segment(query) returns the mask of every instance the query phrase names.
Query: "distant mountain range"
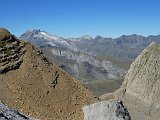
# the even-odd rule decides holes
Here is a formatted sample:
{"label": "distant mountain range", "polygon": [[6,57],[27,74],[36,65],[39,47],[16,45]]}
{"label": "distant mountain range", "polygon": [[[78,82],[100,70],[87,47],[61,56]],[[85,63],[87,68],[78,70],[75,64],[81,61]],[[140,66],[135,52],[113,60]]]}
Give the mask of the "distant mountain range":
{"label": "distant mountain range", "polygon": [[20,36],[21,39],[24,39],[39,47],[48,45],[52,46],[56,46],[60,48],[65,48],[76,51],[80,51],[88,53],[92,55],[98,54],[106,56],[117,57],[122,57],[131,60],[136,58],[137,56],[137,52],[139,55],[139,51],[141,51],[148,46],[151,42],[155,41],[156,43],[160,43],[160,35],[155,36],[153,35],[146,37],[139,35],[134,34],[132,35],[123,35],[120,37],[114,39],[110,38],[107,38],[99,36],[99,35],[94,38],[88,35],[85,35],[81,37],[77,38],[71,38],[65,39],[56,35],[49,35],[47,32],[39,30],[29,30]]}
{"label": "distant mountain range", "polygon": [[[116,90],[120,86],[125,75],[129,67],[132,62],[150,43],[154,41],[160,44],[160,35],[155,36],[151,35],[147,37],[135,34],[131,35],[123,35],[120,37],[114,39],[97,36],[93,39],[91,36],[87,35],[77,38],[70,38],[66,39],[62,37],[55,35],[51,35],[44,31],[38,30],[29,30],[20,36],[19,38],[27,41],[41,49],[44,54],[50,61],[55,63],[72,75],[81,80],[89,87],[95,92],[99,95],[105,93],[106,91],[110,92]],[[102,91],[102,85],[107,84],[110,80],[116,82],[116,87],[110,90],[105,86]],[[100,85],[100,90],[99,88]]]}

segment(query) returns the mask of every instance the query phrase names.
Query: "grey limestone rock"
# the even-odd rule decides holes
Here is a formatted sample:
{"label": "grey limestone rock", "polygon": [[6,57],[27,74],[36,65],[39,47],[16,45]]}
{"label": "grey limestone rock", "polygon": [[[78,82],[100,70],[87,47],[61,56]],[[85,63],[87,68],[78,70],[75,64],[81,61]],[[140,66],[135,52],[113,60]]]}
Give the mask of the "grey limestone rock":
{"label": "grey limestone rock", "polygon": [[157,108],[160,108],[160,89],[159,91],[160,85],[160,49],[160,45],[153,43],[148,47],[148,48],[144,50],[132,64],[126,76],[123,84],[126,88],[126,93],[136,97],[137,98]]}
{"label": "grey limestone rock", "polygon": [[124,92],[121,97],[131,116],[134,120],[158,120],[160,117],[160,69],[160,45],[157,44],[153,42],[153,43],[148,46],[136,59],[132,64],[125,78],[124,82],[122,86],[118,91],[117,89],[117,93],[123,91],[125,91]]}
{"label": "grey limestone rock", "polygon": [[114,101],[104,101],[96,103],[86,106],[83,107],[84,116],[84,120],[131,120],[131,118],[127,110],[123,105],[122,101],[116,100]]}

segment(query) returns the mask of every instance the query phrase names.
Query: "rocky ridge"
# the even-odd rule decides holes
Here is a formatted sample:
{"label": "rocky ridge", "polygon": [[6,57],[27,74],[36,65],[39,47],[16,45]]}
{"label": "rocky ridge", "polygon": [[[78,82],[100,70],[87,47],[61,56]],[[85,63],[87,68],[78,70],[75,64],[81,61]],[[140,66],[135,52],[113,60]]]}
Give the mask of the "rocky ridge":
{"label": "rocky ridge", "polygon": [[[78,81],[77,81],[63,70],[54,64],[48,62],[46,58],[43,56],[42,52],[37,49],[33,46],[25,43],[23,48],[25,51],[22,56],[22,61],[17,68],[10,69],[0,74],[0,100],[5,104],[10,107],[19,111],[22,111],[25,115],[30,116],[37,119],[58,120],[62,119],[63,120],[71,120],[75,119],[78,120],[82,120],[83,116],[82,107],[85,105],[93,103],[96,99],[94,95],[82,84]],[[14,37],[9,40],[13,40],[20,44],[13,44],[12,52],[13,50],[22,45],[18,42],[20,41]],[[16,57],[12,59],[13,62],[20,57]],[[6,39],[5,43],[10,44],[10,42]],[[12,54],[8,54],[8,57],[12,56]],[[2,44],[2,48],[6,45]],[[2,68],[2,63],[1,66]]]}

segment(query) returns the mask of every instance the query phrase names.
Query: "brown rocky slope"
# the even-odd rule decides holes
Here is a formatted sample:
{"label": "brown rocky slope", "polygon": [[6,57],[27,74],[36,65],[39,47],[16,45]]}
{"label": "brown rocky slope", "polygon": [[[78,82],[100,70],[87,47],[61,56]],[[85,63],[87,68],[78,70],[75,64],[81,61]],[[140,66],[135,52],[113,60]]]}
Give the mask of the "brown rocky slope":
{"label": "brown rocky slope", "polygon": [[[6,104],[10,107],[17,109],[25,114],[33,117],[34,118],[45,120],[51,120],[55,119],[56,120],[82,120],[83,116],[82,107],[95,101],[93,94],[83,85],[77,81],[61,69],[55,65],[50,63],[45,59],[40,51],[33,46],[29,44],[19,41],[12,35],[5,37],[1,35],[9,31],[2,29],[0,29],[0,47],[2,51],[0,53],[1,57],[0,70],[2,71],[0,74],[0,100]],[[13,39],[19,43],[15,45],[6,41],[9,39]],[[22,61],[17,65],[15,61],[19,61],[18,60]],[[17,52],[13,50],[18,47],[19,49]],[[13,47],[6,47],[7,44],[9,44]],[[10,57],[13,55],[17,55],[17,57]],[[4,59],[6,55],[6,59],[2,61],[3,57]],[[7,50],[9,53],[4,52]],[[8,61],[4,64],[5,60]],[[3,69],[7,67],[7,69]]]}

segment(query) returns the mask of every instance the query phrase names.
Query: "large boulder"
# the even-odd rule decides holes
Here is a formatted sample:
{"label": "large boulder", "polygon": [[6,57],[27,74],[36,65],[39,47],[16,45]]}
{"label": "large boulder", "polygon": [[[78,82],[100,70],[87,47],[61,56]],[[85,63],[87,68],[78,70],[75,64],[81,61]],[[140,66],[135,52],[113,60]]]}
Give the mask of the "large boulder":
{"label": "large boulder", "polygon": [[122,101],[117,101],[117,100],[115,101],[104,101],[96,103],[86,106],[83,107],[84,116],[84,120],[131,120],[131,116],[130,118],[128,111],[127,110],[123,105]]}

